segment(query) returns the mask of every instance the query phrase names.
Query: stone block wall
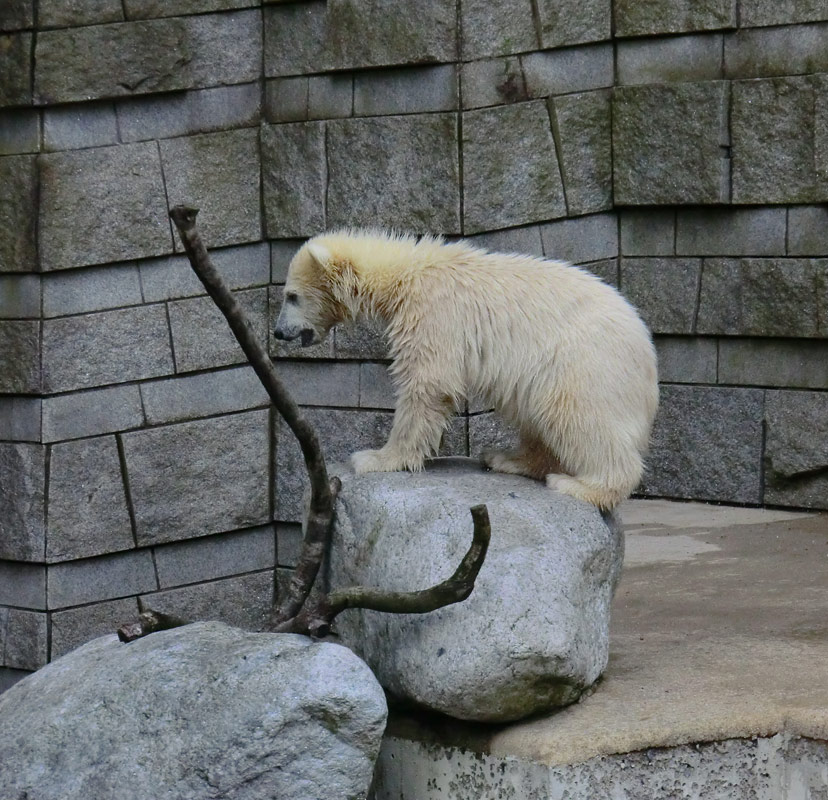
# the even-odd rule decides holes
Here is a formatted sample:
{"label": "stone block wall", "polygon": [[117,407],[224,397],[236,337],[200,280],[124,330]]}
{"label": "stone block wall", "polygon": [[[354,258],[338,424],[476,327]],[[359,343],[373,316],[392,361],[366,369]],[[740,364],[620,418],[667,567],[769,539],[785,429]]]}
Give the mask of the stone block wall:
{"label": "stone block wall", "polygon": [[[139,597],[161,610],[257,627],[298,553],[302,462],[222,320],[191,273],[166,216],[170,205],[197,204],[203,236],[290,386],[320,431],[330,461],[385,440],[394,404],[381,334],[369,327],[337,330],[328,342],[305,351],[268,337],[290,256],[306,237],[338,225],[369,225],[470,237],[484,246],[575,261],[615,284],[635,303],[657,336],[663,391],[644,494],[828,509],[828,77],[828,10],[813,0],[419,0],[299,0],[290,3],[241,0],[11,0],[0,9],[0,589],[0,687],[135,614]],[[473,399],[447,430],[442,451],[471,454],[513,435]]]}

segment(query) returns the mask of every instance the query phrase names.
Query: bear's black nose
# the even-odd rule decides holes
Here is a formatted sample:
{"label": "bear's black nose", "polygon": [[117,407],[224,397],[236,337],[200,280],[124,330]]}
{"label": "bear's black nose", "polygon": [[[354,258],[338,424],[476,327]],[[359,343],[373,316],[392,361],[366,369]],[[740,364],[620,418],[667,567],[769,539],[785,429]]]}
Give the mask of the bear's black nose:
{"label": "bear's black nose", "polygon": [[282,330],[278,328],[274,328],[273,334],[276,339],[282,340],[286,340],[287,338],[285,334]]}

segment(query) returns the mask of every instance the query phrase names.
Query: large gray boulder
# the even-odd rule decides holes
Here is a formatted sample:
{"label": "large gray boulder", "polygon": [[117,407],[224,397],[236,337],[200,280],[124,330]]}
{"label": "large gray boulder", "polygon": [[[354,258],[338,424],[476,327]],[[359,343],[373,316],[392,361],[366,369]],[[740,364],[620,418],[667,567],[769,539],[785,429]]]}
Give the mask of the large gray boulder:
{"label": "large gray boulder", "polygon": [[0,695],[0,797],[18,800],[91,800],[96,797],[129,800],[262,799],[341,800],[366,797],[387,714],[384,694],[366,665],[343,646],[317,643],[298,635],[248,633],[213,621],[157,633],[128,644],[120,644],[114,635],[96,639],[38,671]]}
{"label": "large gray boulder", "polygon": [[556,492],[531,479],[485,472],[471,459],[436,459],[421,473],[376,473],[356,475],[347,467],[334,470],[344,482],[338,500],[329,574],[331,588],[360,584],[396,590],[422,589],[450,577],[471,542],[473,526],[468,508],[482,502],[488,506],[492,530],[490,548],[474,590],[466,601],[423,615],[391,615],[362,610],[346,610],[335,623],[343,641],[364,657],[384,687],[393,695],[461,719],[498,722],[509,721],[574,702],[601,674],[608,660],[609,606],[623,560],[623,540],[617,519],[603,516],[595,507]]}

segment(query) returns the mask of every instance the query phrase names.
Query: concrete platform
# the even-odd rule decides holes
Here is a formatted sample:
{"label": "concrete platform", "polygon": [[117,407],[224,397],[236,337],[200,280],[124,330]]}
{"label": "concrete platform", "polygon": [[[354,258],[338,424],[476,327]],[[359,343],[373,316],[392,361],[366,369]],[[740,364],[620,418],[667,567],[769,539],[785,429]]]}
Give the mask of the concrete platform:
{"label": "concrete platform", "polygon": [[473,726],[434,718],[397,716],[391,725],[378,770],[377,800],[516,798],[579,800],[642,798],[760,798],[764,800],[828,800],[828,514],[798,513],[635,499],[622,507],[627,549],[624,573],[615,598],[609,667],[595,691],[577,704],[545,718],[500,728]]}

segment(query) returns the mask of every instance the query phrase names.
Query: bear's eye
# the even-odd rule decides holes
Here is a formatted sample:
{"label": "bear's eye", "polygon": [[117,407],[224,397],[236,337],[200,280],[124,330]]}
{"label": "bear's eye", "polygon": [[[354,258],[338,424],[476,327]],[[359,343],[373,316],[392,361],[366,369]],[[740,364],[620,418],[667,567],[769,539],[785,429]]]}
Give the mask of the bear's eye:
{"label": "bear's eye", "polygon": [[299,300],[297,293],[293,292],[286,292],[285,295],[285,301],[292,304],[298,304]]}

